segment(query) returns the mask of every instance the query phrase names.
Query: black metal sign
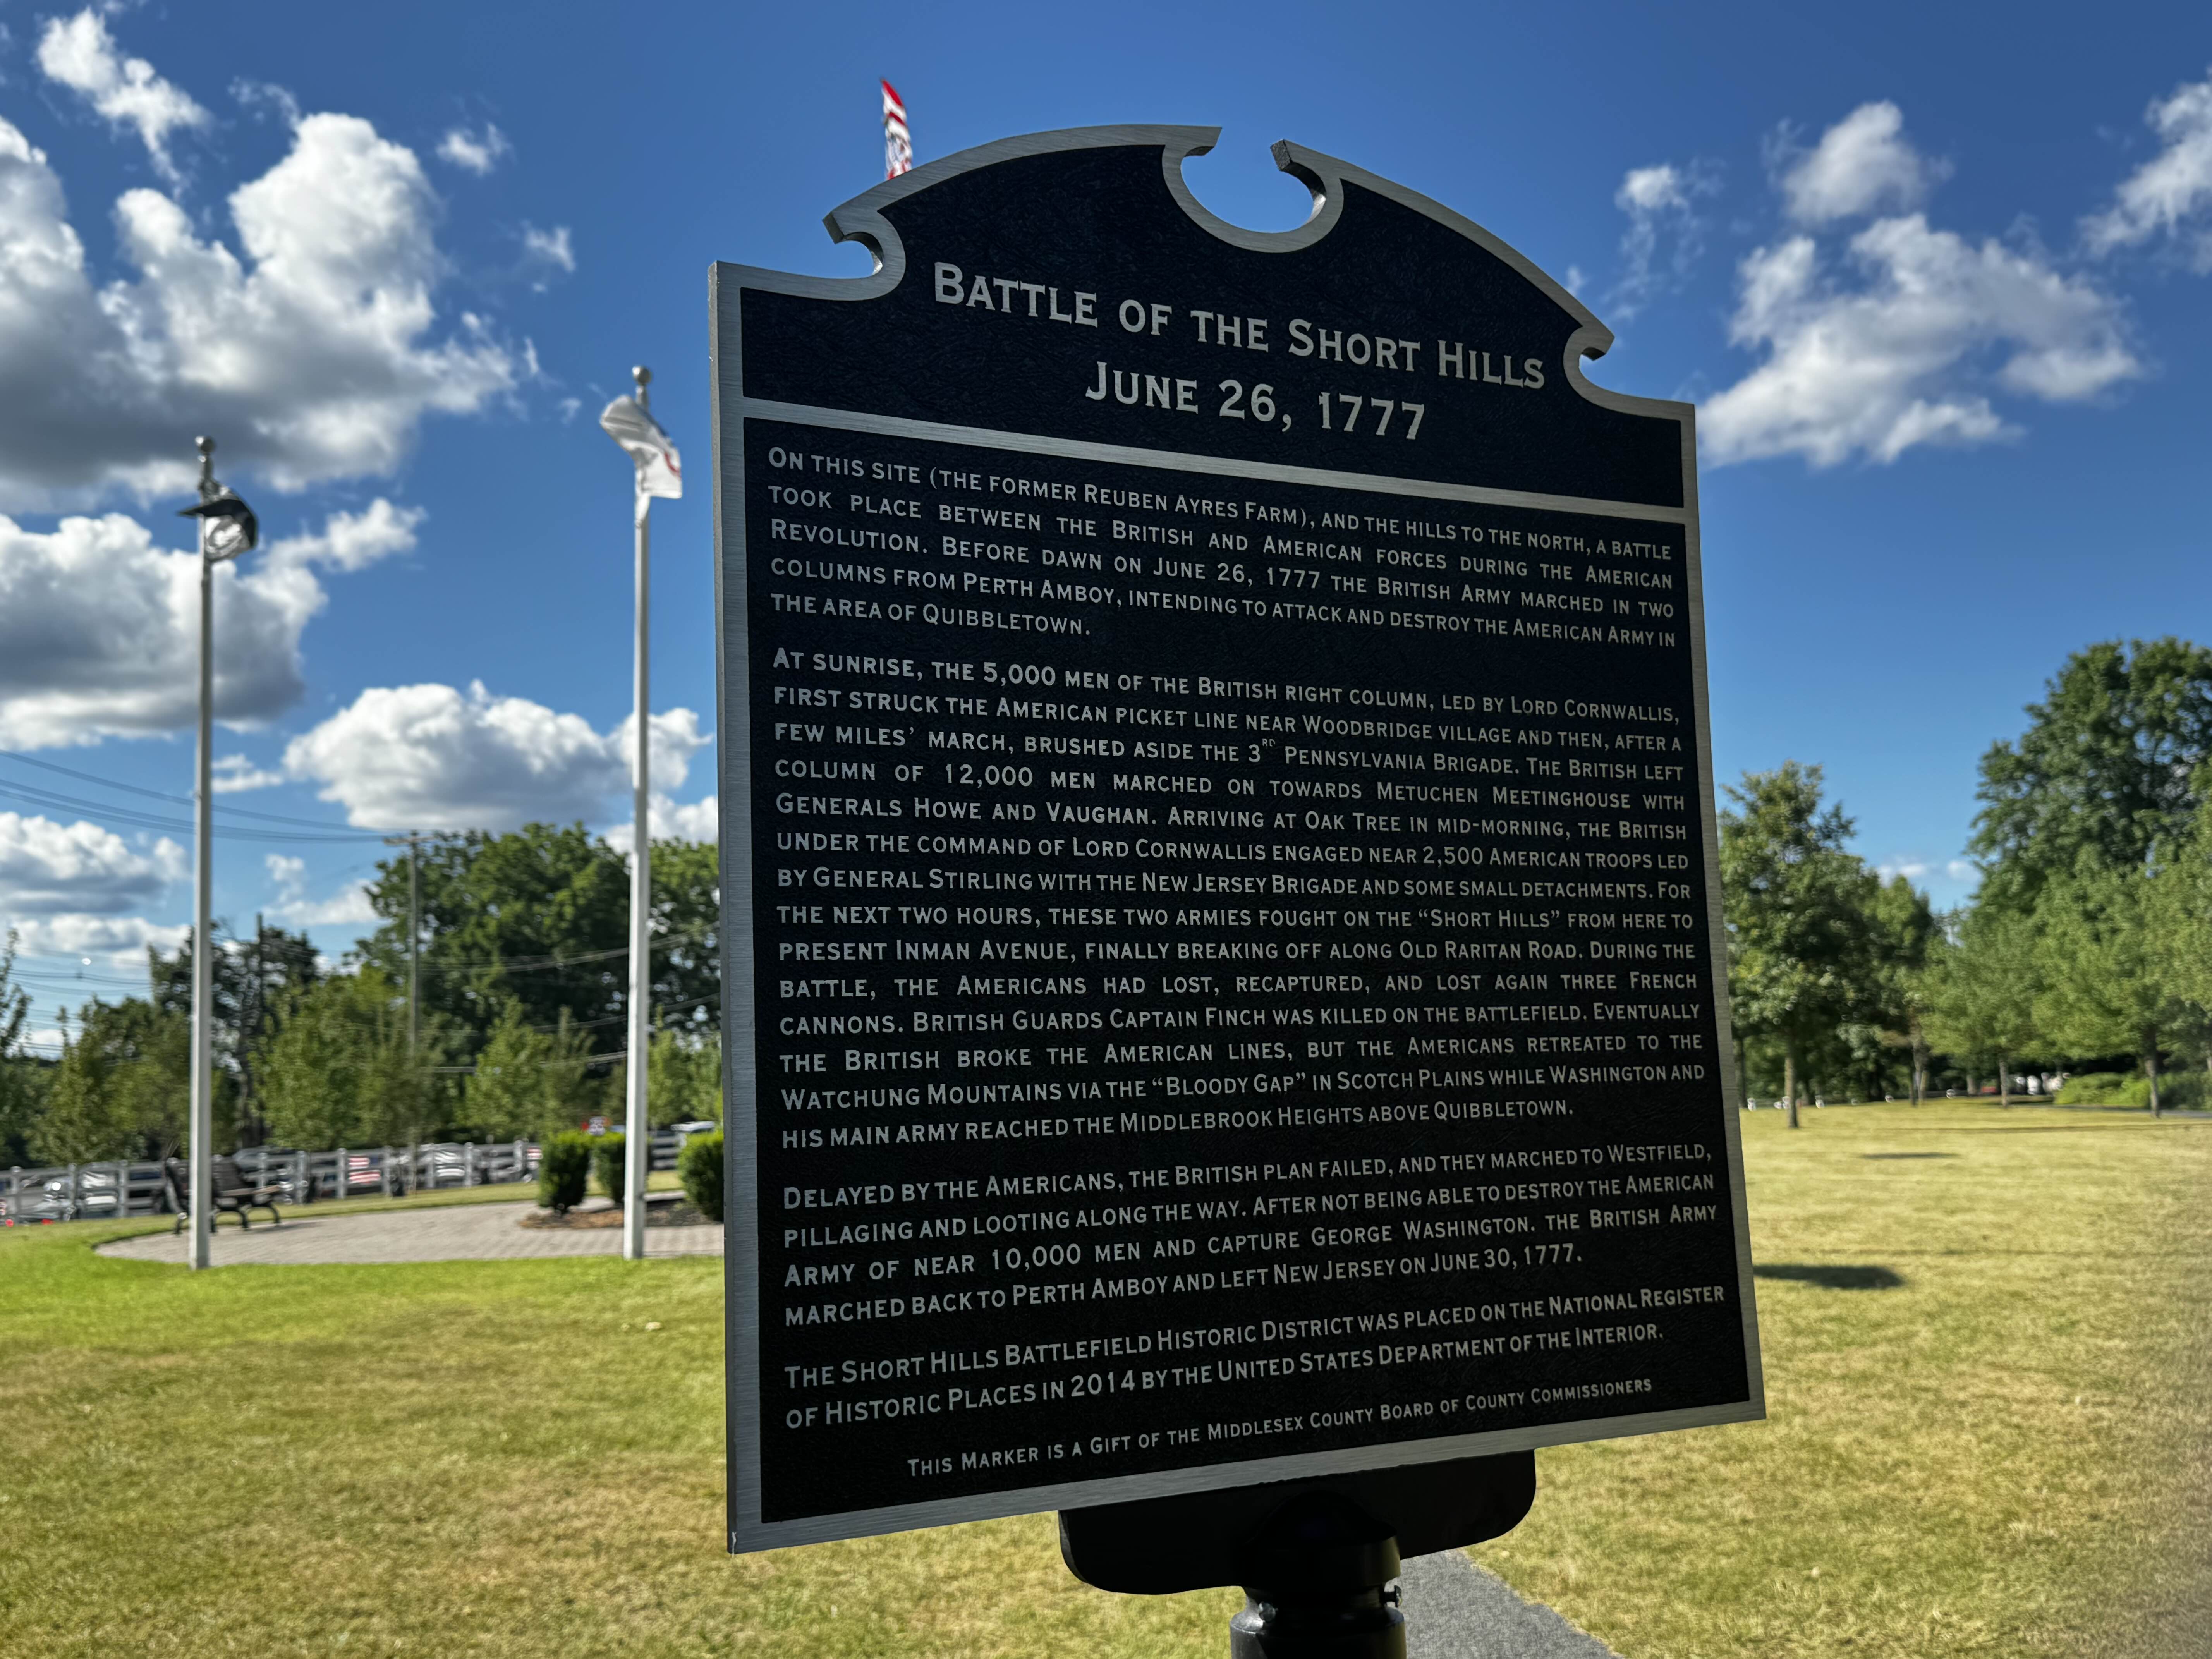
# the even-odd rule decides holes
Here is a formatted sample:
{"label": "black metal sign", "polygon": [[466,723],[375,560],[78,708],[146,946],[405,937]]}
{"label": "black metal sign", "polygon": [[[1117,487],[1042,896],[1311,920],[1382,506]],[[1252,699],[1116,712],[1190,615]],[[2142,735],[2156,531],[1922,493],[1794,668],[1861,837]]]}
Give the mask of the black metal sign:
{"label": "black metal sign", "polygon": [[1192,199],[1180,170],[1214,137],[1204,129],[1112,127],[1008,140],[921,167],[832,213],[830,229],[875,252],[872,277],[828,281],[722,264],[713,272],[729,1169],[728,1342],[732,1549],[1754,1418],[1763,1410],[1729,1040],[1707,731],[1691,409],[1595,388],[1579,371],[1612,337],[1572,296],[1478,226],[1399,186],[1286,143],[1277,159],[1315,192],[1313,218],[1279,235],[1229,227]]}

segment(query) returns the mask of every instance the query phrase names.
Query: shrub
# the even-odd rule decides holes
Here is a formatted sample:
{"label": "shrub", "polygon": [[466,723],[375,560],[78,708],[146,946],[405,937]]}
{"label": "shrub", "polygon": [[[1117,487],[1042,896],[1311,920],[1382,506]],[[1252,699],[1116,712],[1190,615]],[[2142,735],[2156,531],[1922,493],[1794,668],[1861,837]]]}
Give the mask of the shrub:
{"label": "shrub", "polygon": [[2131,1079],[2124,1074],[2111,1073],[2091,1073],[2071,1075],[2061,1088],[2056,1098],[2060,1104],[2124,1104],[2136,1103],[2126,1099]]}
{"label": "shrub", "polygon": [[539,1203],[561,1216],[583,1200],[586,1188],[592,1156],[591,1139],[580,1132],[571,1131],[552,1135],[543,1143],[539,1168],[538,1195]]}
{"label": "shrub", "polygon": [[593,1144],[593,1164],[601,1188],[617,1207],[624,1203],[626,1172],[624,1135],[610,1134],[597,1138]]}
{"label": "shrub", "polygon": [[678,1158],[678,1169],[682,1187],[695,1207],[710,1221],[719,1224],[724,1220],[724,1135],[720,1131],[691,1137],[683,1147]]}
{"label": "shrub", "polygon": [[[2076,1074],[2069,1078],[2056,1098],[2060,1104],[2096,1104],[2143,1109],[2149,1104],[2149,1079],[2139,1070],[2126,1073],[2109,1073]],[[2172,1072],[2162,1072],[2160,1079],[2160,1104],[2164,1109],[2197,1109],[2204,1104],[2207,1077],[2197,1068],[2185,1068]]]}

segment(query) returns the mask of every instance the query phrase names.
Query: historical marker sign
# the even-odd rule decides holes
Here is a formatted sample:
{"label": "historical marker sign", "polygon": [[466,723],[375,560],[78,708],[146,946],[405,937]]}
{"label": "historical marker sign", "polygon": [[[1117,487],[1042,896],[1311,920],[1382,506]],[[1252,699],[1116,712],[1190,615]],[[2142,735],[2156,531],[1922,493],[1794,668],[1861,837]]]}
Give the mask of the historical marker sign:
{"label": "historical marker sign", "polygon": [[1279,235],[1236,229],[1197,205],[1180,174],[1210,130],[1115,127],[1012,139],[923,167],[831,214],[831,230],[877,252],[874,276],[830,281],[721,264],[714,274],[728,1083],[731,1540],[736,1549],[1756,1417],[1762,1412],[1717,892],[1691,409],[1596,389],[1578,371],[1612,337],[1569,294],[1473,223],[1388,181],[1286,144],[1277,158],[1316,191],[1311,221]]}

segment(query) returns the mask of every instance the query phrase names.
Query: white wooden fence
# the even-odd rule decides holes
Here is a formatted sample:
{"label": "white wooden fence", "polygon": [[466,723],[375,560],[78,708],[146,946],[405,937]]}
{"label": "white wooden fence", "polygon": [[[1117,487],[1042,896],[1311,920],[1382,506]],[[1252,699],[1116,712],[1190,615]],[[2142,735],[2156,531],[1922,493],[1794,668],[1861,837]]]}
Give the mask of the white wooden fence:
{"label": "white wooden fence", "polygon": [[[495,1143],[426,1143],[412,1150],[404,1147],[343,1148],[315,1152],[272,1148],[246,1148],[233,1155],[241,1172],[258,1184],[279,1188],[279,1202],[300,1205],[349,1196],[390,1196],[406,1191],[519,1182],[535,1178],[541,1149],[532,1141]],[[112,1161],[34,1169],[12,1168],[0,1172],[0,1225],[171,1213],[172,1206],[161,1163]],[[652,1132],[648,1167],[655,1170],[672,1170],[687,1136],[672,1128]]]}

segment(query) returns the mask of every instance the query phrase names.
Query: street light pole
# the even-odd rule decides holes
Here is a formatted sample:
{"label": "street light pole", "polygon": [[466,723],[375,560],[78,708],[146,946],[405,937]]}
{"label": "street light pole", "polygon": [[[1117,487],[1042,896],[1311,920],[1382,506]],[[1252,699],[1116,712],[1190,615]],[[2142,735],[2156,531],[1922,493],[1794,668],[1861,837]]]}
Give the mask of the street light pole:
{"label": "street light pole", "polygon": [[180,514],[198,519],[200,586],[196,785],[192,1000],[189,1106],[189,1266],[196,1270],[210,1267],[212,1216],[212,1039],[211,805],[213,659],[212,609],[214,567],[252,550],[258,538],[258,521],[242,500],[216,480],[211,468],[216,441],[204,434],[194,441],[199,458],[198,503]]}
{"label": "street light pole", "polygon": [[[212,519],[203,515],[198,520],[199,584],[199,641],[195,810],[193,957],[189,1121],[190,1160],[190,1267],[195,1270],[210,1267],[212,1214],[211,836],[212,581],[216,562],[208,555]],[[195,441],[200,464],[198,494],[204,506],[219,493],[212,472],[213,438],[201,435]]]}
{"label": "street light pole", "polygon": [[[642,1260],[645,1255],[646,1188],[650,1161],[648,1115],[649,1006],[651,979],[649,925],[651,898],[649,793],[650,787],[648,616],[649,586],[649,495],[639,491],[635,513],[634,826],[631,878],[626,1079],[625,1187],[623,1253],[626,1260]],[[638,408],[649,413],[650,369],[641,366],[634,368]]]}

